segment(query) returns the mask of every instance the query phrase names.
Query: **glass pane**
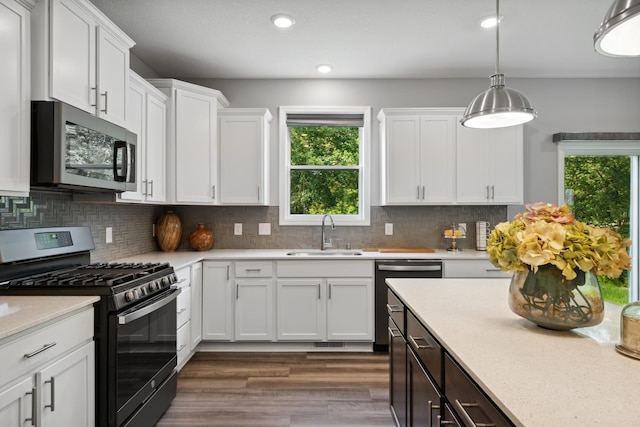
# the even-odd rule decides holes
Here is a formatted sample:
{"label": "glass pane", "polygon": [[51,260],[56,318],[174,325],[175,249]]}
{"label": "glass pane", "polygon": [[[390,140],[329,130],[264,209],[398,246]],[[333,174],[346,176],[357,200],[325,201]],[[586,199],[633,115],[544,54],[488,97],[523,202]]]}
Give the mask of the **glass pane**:
{"label": "glass pane", "polygon": [[291,170],[290,213],[295,215],[302,214],[324,214],[357,215],[359,203],[359,171],[355,170]]}
{"label": "glass pane", "polygon": [[299,165],[354,166],[359,166],[359,128],[349,127],[291,127],[290,132],[291,154],[291,165],[295,166]]}
{"label": "glass pane", "polygon": [[[113,181],[114,177],[113,152],[118,139],[73,123],[66,123],[66,145],[65,168],[67,173],[109,181]],[[116,161],[118,165],[122,165],[122,150],[118,150],[118,157]]]}
{"label": "glass pane", "polygon": [[[627,156],[581,156],[566,156],[564,178],[565,198],[578,220],[589,224],[610,228],[626,238],[630,238],[631,198],[631,158]],[[605,300],[620,304],[626,304],[629,300],[629,273],[625,270],[620,278],[614,279],[599,275],[598,280],[602,289]]]}

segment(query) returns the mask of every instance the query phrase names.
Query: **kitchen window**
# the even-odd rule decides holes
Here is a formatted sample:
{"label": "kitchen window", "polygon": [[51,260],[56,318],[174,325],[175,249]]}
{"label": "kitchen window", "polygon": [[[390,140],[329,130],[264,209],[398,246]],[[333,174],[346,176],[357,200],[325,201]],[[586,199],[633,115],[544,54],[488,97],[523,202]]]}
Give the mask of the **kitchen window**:
{"label": "kitchen window", "polygon": [[319,225],[324,214],[331,214],[337,225],[370,225],[370,179],[369,175],[370,153],[370,107],[280,107],[280,151],[281,155],[280,182],[280,225]]}
{"label": "kitchen window", "polygon": [[[622,235],[631,239],[630,255],[632,256],[632,270],[624,273],[621,277],[626,280],[627,291],[620,289],[620,285],[606,278],[599,280],[605,299],[620,304],[638,300],[640,296],[639,274],[640,262],[638,258],[640,238],[640,147],[637,142],[625,141],[563,141],[558,144],[559,186],[559,200],[568,203],[575,212],[577,219],[598,225],[609,226]],[[604,221],[609,223],[597,224]]]}

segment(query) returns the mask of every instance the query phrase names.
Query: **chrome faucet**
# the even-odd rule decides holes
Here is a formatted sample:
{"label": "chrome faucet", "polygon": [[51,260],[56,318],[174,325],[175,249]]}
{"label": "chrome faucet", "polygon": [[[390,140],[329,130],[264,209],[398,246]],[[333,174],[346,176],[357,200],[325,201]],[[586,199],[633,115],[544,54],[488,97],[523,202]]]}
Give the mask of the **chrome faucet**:
{"label": "chrome faucet", "polygon": [[325,221],[327,217],[329,217],[331,224],[331,229],[335,231],[335,227],[334,222],[330,214],[325,214],[322,219],[321,228],[321,244],[320,248],[323,252],[327,248],[332,247],[332,243],[331,241],[327,242],[325,240]]}

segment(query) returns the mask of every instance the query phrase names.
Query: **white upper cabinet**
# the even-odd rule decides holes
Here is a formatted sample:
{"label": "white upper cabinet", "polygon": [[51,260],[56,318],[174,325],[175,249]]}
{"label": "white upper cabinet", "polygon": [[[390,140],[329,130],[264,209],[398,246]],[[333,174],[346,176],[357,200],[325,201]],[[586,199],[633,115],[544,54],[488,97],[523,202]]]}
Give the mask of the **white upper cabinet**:
{"label": "white upper cabinet", "polygon": [[2,57],[0,64],[0,119],[0,187],[0,195],[17,196],[28,196],[30,181],[30,59],[29,55],[30,41],[30,13],[26,1],[0,0],[0,50]]}
{"label": "white upper cabinet", "polygon": [[212,205],[220,203],[220,192],[218,184],[218,153],[217,130],[217,109],[228,106],[228,102],[222,93],[216,90],[172,79],[150,79],[149,82],[160,89],[168,97],[167,168],[167,199],[168,203],[187,204],[201,204]]}
{"label": "white upper cabinet", "polygon": [[218,111],[220,169],[220,203],[232,205],[267,205],[269,201],[269,156],[270,124],[272,116],[268,109],[229,108]]}
{"label": "white upper cabinet", "polygon": [[496,129],[471,129],[458,125],[457,162],[457,201],[461,204],[523,204],[523,130],[522,125]]}
{"label": "white upper cabinet", "polygon": [[406,109],[384,109],[379,112],[381,147],[381,197],[382,205],[450,204],[455,202],[455,173],[456,125],[458,109],[428,109],[410,108]]}
{"label": "white upper cabinet", "polygon": [[34,99],[52,99],[59,100],[124,127],[126,123],[127,92],[129,67],[129,52],[135,43],[87,0],[40,0],[34,10],[32,21],[34,47],[32,56],[33,66],[33,76],[32,87]]}
{"label": "white upper cabinet", "polygon": [[127,114],[127,128],[137,134],[137,164],[136,175],[137,191],[126,192],[119,194],[119,200],[128,201],[138,201],[158,203],[166,202],[165,178],[166,174],[166,134],[167,130],[166,109],[167,97],[161,92],[141,77],[131,71],[128,97]]}

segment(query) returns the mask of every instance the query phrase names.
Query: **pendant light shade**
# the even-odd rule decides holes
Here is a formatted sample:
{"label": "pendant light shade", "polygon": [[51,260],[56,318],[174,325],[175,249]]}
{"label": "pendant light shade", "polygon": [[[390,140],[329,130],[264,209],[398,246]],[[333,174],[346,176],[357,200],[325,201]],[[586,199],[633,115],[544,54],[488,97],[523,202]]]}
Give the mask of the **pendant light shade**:
{"label": "pendant light shade", "polygon": [[640,0],[615,0],[607,12],[601,25],[594,35],[594,48],[598,53],[609,56],[640,56]]}
{"label": "pendant light shade", "polygon": [[[522,124],[535,119],[537,115],[530,102],[523,94],[513,89],[505,87],[505,78],[499,69],[499,30],[500,22],[498,21],[496,28],[496,62],[495,73],[490,77],[491,85],[488,90],[478,95],[468,106],[461,120],[463,126],[471,128],[498,128]],[[499,0],[496,0],[496,16],[500,16],[499,9]]]}

